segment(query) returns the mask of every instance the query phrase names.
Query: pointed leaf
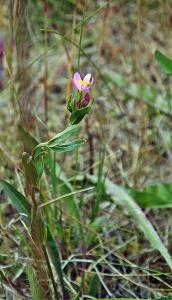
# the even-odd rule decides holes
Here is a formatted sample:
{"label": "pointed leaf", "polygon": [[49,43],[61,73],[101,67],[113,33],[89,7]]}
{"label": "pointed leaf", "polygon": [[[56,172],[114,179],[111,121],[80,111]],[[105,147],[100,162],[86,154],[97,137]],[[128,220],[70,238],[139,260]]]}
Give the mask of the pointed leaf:
{"label": "pointed leaf", "polygon": [[9,183],[4,180],[0,179],[0,185],[2,189],[3,189],[5,193],[10,199],[13,204],[20,214],[23,214],[28,216],[30,215],[31,207],[31,206],[28,201],[27,198],[18,191]]}
{"label": "pointed leaf", "polygon": [[52,150],[56,152],[64,152],[71,151],[77,148],[82,145],[85,141],[84,139],[77,139],[79,140],[75,140],[66,144],[57,146],[54,146],[48,147]]}
{"label": "pointed leaf", "polygon": [[68,127],[63,131],[59,133],[50,140],[48,141],[48,145],[50,146],[54,146],[58,145],[65,140],[69,138],[69,137],[77,132],[79,128],[79,125],[77,124],[75,125],[71,125]]}
{"label": "pointed leaf", "polygon": [[50,258],[53,264],[58,276],[62,291],[64,298],[66,294],[66,292],[63,277],[62,267],[61,262],[61,257],[59,248],[57,243],[54,239],[48,227],[47,228],[47,240],[46,244]]}
{"label": "pointed leaf", "polygon": [[172,60],[170,59],[159,51],[157,50],[155,53],[155,58],[163,70],[163,72],[164,70],[167,74],[172,75]]}
{"label": "pointed leaf", "polygon": [[31,266],[27,266],[26,268],[26,272],[29,282],[31,292],[32,296],[32,299],[35,300],[40,300],[42,299],[41,290],[40,291],[38,283],[36,277],[36,276]]}

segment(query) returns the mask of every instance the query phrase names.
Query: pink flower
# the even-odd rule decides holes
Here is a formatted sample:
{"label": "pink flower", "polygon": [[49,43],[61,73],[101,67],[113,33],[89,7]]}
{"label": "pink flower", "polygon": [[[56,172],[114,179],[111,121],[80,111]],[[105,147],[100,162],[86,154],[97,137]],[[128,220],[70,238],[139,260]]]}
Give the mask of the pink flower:
{"label": "pink flower", "polygon": [[73,86],[79,90],[79,91],[83,91],[85,93],[89,92],[89,90],[93,84],[94,82],[93,76],[91,74],[87,74],[83,79],[82,81],[80,74],[77,72],[75,72],[72,79]]}

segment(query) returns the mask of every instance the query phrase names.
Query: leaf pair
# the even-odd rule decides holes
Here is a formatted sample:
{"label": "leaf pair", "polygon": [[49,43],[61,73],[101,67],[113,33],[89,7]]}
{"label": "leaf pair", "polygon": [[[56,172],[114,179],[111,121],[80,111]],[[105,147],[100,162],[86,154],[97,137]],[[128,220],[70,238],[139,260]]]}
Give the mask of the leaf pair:
{"label": "leaf pair", "polygon": [[79,125],[77,124],[75,125],[71,125],[51,139],[47,142],[39,144],[35,149],[34,151],[33,158],[35,159],[39,157],[40,155],[43,156],[47,154],[48,154],[48,152],[52,150],[52,151],[60,153],[64,152],[71,151],[77,148],[85,142],[85,140],[84,139],[80,139],[74,140],[70,142],[63,144],[61,143],[77,132],[79,128]]}

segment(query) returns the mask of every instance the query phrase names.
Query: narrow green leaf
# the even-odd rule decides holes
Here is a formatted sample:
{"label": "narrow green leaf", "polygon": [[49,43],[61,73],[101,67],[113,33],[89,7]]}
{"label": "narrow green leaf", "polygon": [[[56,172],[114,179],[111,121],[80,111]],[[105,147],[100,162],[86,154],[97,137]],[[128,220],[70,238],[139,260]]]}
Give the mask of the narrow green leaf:
{"label": "narrow green leaf", "polygon": [[[130,195],[123,189],[115,184],[107,178],[105,180],[105,190],[107,194],[111,197],[111,199],[119,205],[125,208],[141,230],[144,232],[145,236],[149,241],[152,245],[152,247],[158,250],[164,258],[166,262],[172,271],[172,260],[170,255],[168,251],[163,244],[159,236],[155,230],[151,223],[146,217],[143,212]],[[87,175],[91,182],[97,182],[97,180],[96,176]]]}
{"label": "narrow green leaf", "polygon": [[32,298],[34,300],[42,300],[41,290],[39,288],[36,277],[33,270],[31,266],[27,266],[26,268],[26,272],[29,282]]}
{"label": "narrow green leaf", "polygon": [[49,256],[46,248],[44,244],[43,244],[42,248],[44,253],[44,255],[48,269],[50,278],[51,278],[52,286],[53,284],[54,294],[55,298],[52,299],[59,300],[59,294],[57,285],[54,275],[51,263],[50,262]]}
{"label": "narrow green leaf", "polygon": [[48,141],[48,145],[50,146],[54,146],[58,145],[62,142],[69,138],[69,137],[77,132],[79,128],[79,126],[77,123],[76,125],[72,125],[68,126],[65,130],[59,133],[51,139]]}
{"label": "narrow green leaf", "polygon": [[65,296],[67,295],[67,291],[66,293],[63,277],[63,274],[61,264],[61,257],[59,248],[57,243],[52,236],[52,235],[48,227],[47,228],[47,240],[46,244],[50,258],[53,264],[58,276],[60,283],[63,295],[63,299],[65,299]]}
{"label": "narrow green leaf", "polygon": [[28,216],[30,215],[31,207],[31,206],[28,201],[25,197],[24,195],[23,195],[18,191],[9,183],[4,180],[0,179],[0,185],[2,189],[3,189],[5,193],[10,199],[13,204],[20,214],[23,214]]}
{"label": "narrow green leaf", "polygon": [[160,65],[164,72],[165,71],[167,74],[172,75],[172,60],[170,59],[159,51],[157,50],[155,53],[155,58]]}
{"label": "narrow green leaf", "polygon": [[82,145],[85,141],[84,139],[78,139],[63,145],[51,146],[49,148],[54,151],[57,152],[64,152],[71,151],[77,148]]}

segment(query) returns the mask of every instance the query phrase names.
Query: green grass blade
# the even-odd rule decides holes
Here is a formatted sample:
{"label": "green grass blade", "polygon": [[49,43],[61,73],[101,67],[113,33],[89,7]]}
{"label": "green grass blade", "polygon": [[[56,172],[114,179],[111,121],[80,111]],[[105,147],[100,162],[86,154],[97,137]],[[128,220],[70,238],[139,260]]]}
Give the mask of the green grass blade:
{"label": "green grass blade", "polygon": [[101,203],[101,199],[103,199],[104,189],[104,182],[103,169],[104,163],[105,151],[104,149],[100,151],[99,157],[100,165],[99,163],[98,174],[98,179],[96,187],[96,196],[93,202],[92,207],[92,222],[94,221],[98,213],[100,204]]}
{"label": "green grass blade", "polygon": [[54,295],[56,300],[59,300],[59,298],[57,286],[54,276],[51,264],[50,262],[48,253],[46,248],[44,244],[42,247],[43,249],[44,255],[46,262],[49,272],[49,273],[52,283],[54,290]]}
{"label": "green grass blade", "polygon": [[82,39],[83,35],[83,31],[84,25],[85,15],[86,1],[85,2],[83,9],[83,13],[82,18],[80,31],[79,38],[78,53],[78,62],[77,67],[78,65],[78,70],[80,69],[80,65],[81,49]]}
{"label": "green grass blade", "polygon": [[59,248],[57,243],[52,236],[52,235],[48,227],[47,228],[47,239],[46,246],[48,250],[49,255],[53,265],[56,271],[60,282],[61,288],[63,295],[63,299],[66,299],[67,295],[67,292],[65,288],[63,277],[63,275],[61,263],[61,257]]}
{"label": "green grass blade", "polygon": [[75,202],[73,201],[72,200],[70,197],[77,194],[88,191],[94,189],[94,187],[89,187],[87,188],[73,192],[68,193],[58,197],[54,199],[44,203],[40,205],[39,206],[39,207],[43,207],[54,203],[62,199],[69,198],[69,201],[73,203],[72,204],[70,203],[66,205],[68,207],[69,213],[79,219],[79,212],[78,207],[77,207]]}
{"label": "green grass blade", "polygon": [[41,292],[37,283],[36,277],[32,268],[30,267],[32,266],[27,266],[26,268],[26,272],[29,282],[32,298],[34,300],[42,300]]}

